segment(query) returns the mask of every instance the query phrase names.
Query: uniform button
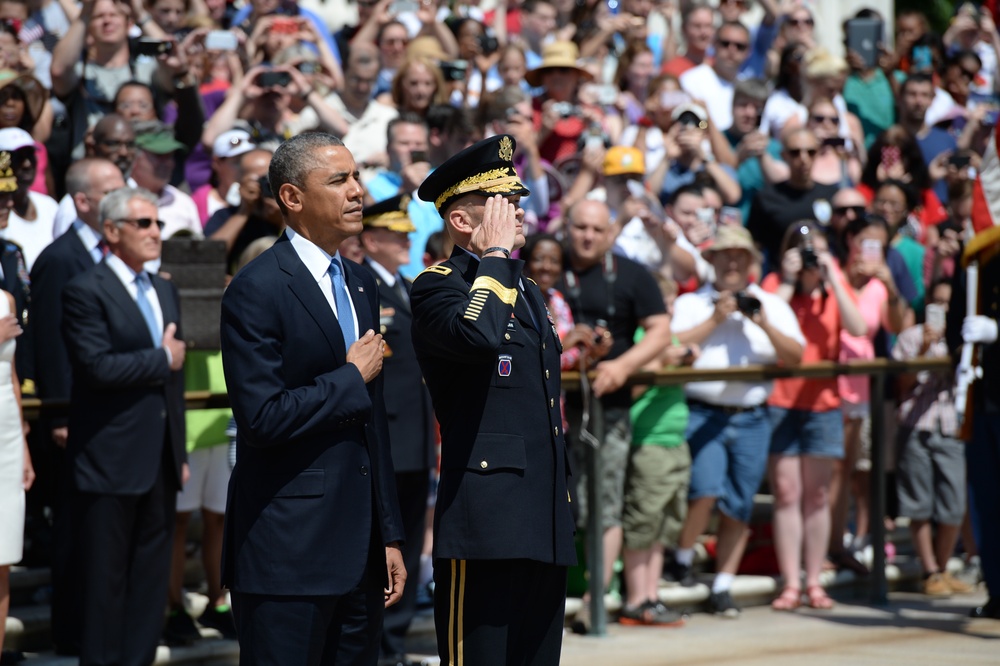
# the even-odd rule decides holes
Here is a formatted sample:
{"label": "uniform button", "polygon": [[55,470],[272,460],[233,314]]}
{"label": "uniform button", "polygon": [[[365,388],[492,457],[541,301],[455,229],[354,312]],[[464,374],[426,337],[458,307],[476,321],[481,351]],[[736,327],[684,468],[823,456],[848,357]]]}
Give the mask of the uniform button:
{"label": "uniform button", "polygon": [[510,334],[509,333],[505,334],[505,340],[510,340],[511,338]]}
{"label": "uniform button", "polygon": [[555,427],[554,428],[554,432],[555,436],[558,436],[559,434],[559,427],[557,426]]}
{"label": "uniform button", "polygon": [[551,398],[550,401],[550,408],[553,408],[554,406],[554,398]]}
{"label": "uniform button", "polygon": [[486,460],[482,460],[480,463],[480,467],[485,470],[488,466],[488,462]]}
{"label": "uniform button", "polygon": [[360,472],[363,476],[367,476],[368,472],[368,468],[366,466],[362,465],[360,468]]}
{"label": "uniform button", "polygon": [[549,370],[545,370],[545,378],[548,379],[550,378],[550,374]]}
{"label": "uniform button", "polygon": [[547,344],[548,343],[544,342],[542,344],[542,349],[545,350],[546,350],[547,346]]}

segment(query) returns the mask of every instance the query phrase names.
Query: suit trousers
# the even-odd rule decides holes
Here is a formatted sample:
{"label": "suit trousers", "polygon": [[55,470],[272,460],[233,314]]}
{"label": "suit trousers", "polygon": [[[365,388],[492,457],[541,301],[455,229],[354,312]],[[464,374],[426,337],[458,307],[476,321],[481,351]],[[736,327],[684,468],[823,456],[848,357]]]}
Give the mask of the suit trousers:
{"label": "suit trousers", "polygon": [[143,495],[108,495],[77,491],[75,512],[78,519],[74,527],[81,542],[79,571],[83,577],[82,619],[81,666],[147,666],[153,662],[161,634],[166,603],[177,490],[168,446],[164,445],[164,457],[152,488]]}
{"label": "suit trousers", "polygon": [[383,586],[370,575],[372,567],[370,563],[363,580],[358,587],[342,596],[301,596],[253,594],[231,591],[234,617],[240,644],[240,666],[373,666],[377,663],[384,604]]}
{"label": "suit trousers", "polygon": [[53,482],[51,507],[53,518],[51,558],[52,597],[51,604],[51,622],[52,638],[57,654],[80,655],[81,630],[82,573],[80,569],[79,554],[75,552],[74,545],[80,542],[74,531],[75,512],[71,457],[65,449],[57,448],[46,430],[43,434],[51,451]]}
{"label": "suit trousers", "polygon": [[527,560],[463,560],[437,559],[434,564],[435,592],[435,625],[441,663],[451,666],[555,666],[559,665],[564,618],[567,577],[567,567]]}
{"label": "suit trousers", "polygon": [[427,502],[430,481],[429,470],[395,473],[397,493],[402,517],[405,541],[402,547],[404,564],[408,577],[401,600],[386,610],[385,615],[381,652],[386,657],[405,654],[405,637],[416,612],[421,553],[423,547],[426,524]]}

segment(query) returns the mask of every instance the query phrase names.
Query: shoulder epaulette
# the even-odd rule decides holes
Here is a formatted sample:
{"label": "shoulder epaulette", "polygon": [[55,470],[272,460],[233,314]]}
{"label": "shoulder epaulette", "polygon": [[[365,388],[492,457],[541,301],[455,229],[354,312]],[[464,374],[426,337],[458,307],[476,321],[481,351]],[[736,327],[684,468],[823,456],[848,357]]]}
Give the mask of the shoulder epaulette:
{"label": "shoulder epaulette", "polygon": [[433,273],[438,274],[444,276],[450,275],[453,269],[445,266],[439,265],[431,265],[423,270],[417,276],[414,280],[419,279],[423,274],[428,273]]}

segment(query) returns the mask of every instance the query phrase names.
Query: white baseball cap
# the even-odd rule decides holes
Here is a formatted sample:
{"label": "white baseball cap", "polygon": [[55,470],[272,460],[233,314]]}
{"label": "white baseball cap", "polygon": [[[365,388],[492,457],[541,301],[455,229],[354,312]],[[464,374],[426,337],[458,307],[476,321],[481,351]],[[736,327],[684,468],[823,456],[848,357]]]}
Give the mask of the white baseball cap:
{"label": "white baseball cap", "polygon": [[253,142],[249,133],[240,129],[233,129],[220,134],[213,143],[213,155],[220,158],[226,158],[235,157],[246,153],[257,148]]}
{"label": "white baseball cap", "polygon": [[13,127],[0,130],[0,151],[12,152],[25,147],[35,147],[35,141],[28,132],[20,128]]}

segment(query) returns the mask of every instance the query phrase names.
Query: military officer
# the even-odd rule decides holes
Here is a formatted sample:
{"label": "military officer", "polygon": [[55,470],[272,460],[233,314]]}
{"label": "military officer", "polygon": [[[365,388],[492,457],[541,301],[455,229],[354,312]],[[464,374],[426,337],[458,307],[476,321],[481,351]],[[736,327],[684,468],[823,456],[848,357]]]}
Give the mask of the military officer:
{"label": "military officer", "polygon": [[[403,554],[406,571],[419,572],[424,539],[431,468],[434,464],[436,431],[430,396],[424,383],[414,350],[411,335],[410,282],[400,275],[399,268],[409,262],[409,233],[416,230],[407,212],[411,196],[398,195],[364,209],[360,239],[365,258],[363,264],[377,281],[380,300],[379,323],[385,346],[383,357],[384,394],[397,493],[402,514],[405,539]],[[408,666],[414,663],[405,656],[404,638],[415,614],[418,584],[405,586],[401,601],[385,611],[380,666]]]}
{"label": "military officer", "polygon": [[576,562],[567,483],[567,459],[560,404],[560,343],[536,285],[522,276],[523,261],[511,259],[511,252],[524,244],[520,198],[528,193],[511,164],[515,143],[509,135],[499,135],[472,145],[442,164],[419,186],[419,198],[434,202],[456,247],[448,260],[423,272],[415,279],[411,294],[414,344],[441,428],[441,475],[434,521],[435,619],[441,663],[483,666],[511,664],[556,665],[560,655],[567,566]]}

